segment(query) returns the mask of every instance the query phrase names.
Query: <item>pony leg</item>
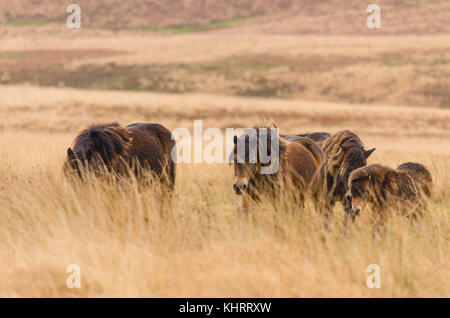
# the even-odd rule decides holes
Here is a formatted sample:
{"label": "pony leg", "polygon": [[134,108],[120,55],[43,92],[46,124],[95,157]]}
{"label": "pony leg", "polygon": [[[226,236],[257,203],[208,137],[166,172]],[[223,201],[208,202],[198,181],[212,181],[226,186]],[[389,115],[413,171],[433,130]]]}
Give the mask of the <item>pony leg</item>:
{"label": "pony leg", "polygon": [[418,205],[418,206],[413,214],[413,216],[415,219],[416,220],[422,220],[425,216],[428,205],[428,203],[426,200],[422,199],[421,199]]}
{"label": "pony leg", "polygon": [[294,201],[299,207],[302,211],[305,209],[305,195],[303,193],[299,193],[298,196],[294,194]]}
{"label": "pony leg", "polygon": [[249,208],[251,199],[248,195],[244,193],[242,196],[242,204],[238,211],[239,215],[242,216],[247,217],[248,215]]}
{"label": "pony leg", "polygon": [[376,222],[373,227],[372,232],[372,241],[376,241],[377,237],[379,237],[384,238],[386,234],[387,230],[387,223],[384,216],[381,216]]}
{"label": "pony leg", "polygon": [[325,217],[327,221],[333,221],[334,219],[334,215],[333,211],[334,209],[335,203],[336,202],[332,201],[325,205],[324,214]]}
{"label": "pony leg", "polygon": [[344,210],[344,224],[343,224],[345,228],[349,226],[349,222],[350,224],[353,222],[351,212],[351,203],[349,202],[344,198],[341,202],[342,205]]}
{"label": "pony leg", "polygon": [[331,189],[328,189],[325,196],[325,201],[324,206],[325,204],[324,212],[325,218],[328,220],[332,220],[334,216],[333,211],[335,203],[334,194],[334,192],[336,188],[337,180],[337,176],[334,176],[331,185]]}
{"label": "pony leg", "polygon": [[421,201],[416,208],[411,214],[407,215],[407,217],[411,225],[415,227],[418,226],[422,226],[425,216],[426,218],[427,202],[425,201]]}
{"label": "pony leg", "polygon": [[350,221],[351,223],[351,218],[352,218],[350,214],[346,212],[344,214],[344,221],[343,223],[344,229],[348,229],[349,228],[349,224],[351,224]]}
{"label": "pony leg", "polygon": [[323,222],[325,229],[329,229],[332,227],[334,219],[333,209],[334,205],[334,202],[333,202],[329,204],[326,204],[324,209],[321,214],[321,218]]}

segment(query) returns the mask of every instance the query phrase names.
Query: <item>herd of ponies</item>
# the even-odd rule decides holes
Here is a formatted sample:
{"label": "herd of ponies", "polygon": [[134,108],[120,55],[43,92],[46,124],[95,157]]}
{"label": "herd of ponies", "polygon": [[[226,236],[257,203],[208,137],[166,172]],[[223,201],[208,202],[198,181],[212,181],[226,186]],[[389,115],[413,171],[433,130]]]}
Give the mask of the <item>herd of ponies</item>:
{"label": "herd of ponies", "polygon": [[[344,211],[344,226],[355,219],[366,207],[370,205],[375,223],[372,230],[373,237],[385,232],[387,219],[393,212],[415,219],[421,216],[426,209],[428,200],[431,196],[433,183],[431,174],[422,164],[410,162],[402,163],[396,169],[379,164],[367,165],[367,159],[375,149],[366,150],[360,138],[351,131],[345,130],[332,134],[322,132],[285,136],[279,136],[279,168],[274,174],[260,174],[260,170],[265,164],[260,161],[259,147],[256,147],[256,162],[248,160],[248,154],[251,146],[245,133],[239,137],[235,136],[231,162],[234,168],[235,181],[232,186],[236,194],[242,195],[242,212],[247,214],[250,202],[260,202],[262,195],[275,200],[289,194],[302,208],[307,198],[312,201],[317,212],[327,220],[333,219],[333,209],[337,201],[342,204]],[[138,179],[146,178],[144,171],[148,171],[167,188],[170,196],[175,186],[175,163],[170,154],[175,145],[171,132],[161,124],[139,123],[123,127],[116,123],[92,125],[75,138],[72,148],[68,148],[64,169],[66,175],[74,175],[82,178],[85,172],[97,174],[108,173],[120,176],[132,174]],[[271,152],[270,129],[277,127],[272,124],[264,127],[253,127],[259,139],[261,129],[267,128],[267,153]],[[245,155],[247,160],[237,160],[237,145],[241,142],[245,144]]]}

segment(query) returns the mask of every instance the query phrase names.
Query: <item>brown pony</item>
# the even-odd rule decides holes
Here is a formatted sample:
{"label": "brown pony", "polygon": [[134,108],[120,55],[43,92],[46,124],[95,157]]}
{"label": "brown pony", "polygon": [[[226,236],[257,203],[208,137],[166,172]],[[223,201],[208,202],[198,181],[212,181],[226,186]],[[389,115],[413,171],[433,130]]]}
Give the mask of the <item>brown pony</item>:
{"label": "brown pony", "polygon": [[[295,196],[298,200],[301,206],[303,206],[305,196],[309,190],[309,186],[323,161],[323,154],[322,150],[315,142],[308,138],[299,137],[292,141],[288,141],[283,138],[278,136],[278,147],[279,153],[278,160],[278,169],[272,174],[261,174],[261,168],[268,165],[261,160],[261,150],[258,144],[263,137],[267,138],[267,146],[266,153],[271,153],[276,150],[274,146],[271,142],[271,132],[270,128],[276,128],[276,126],[271,127],[257,127],[250,130],[256,131],[256,136],[257,142],[252,145],[249,139],[248,128],[241,137],[234,136],[234,150],[230,158],[234,165],[235,181],[232,187],[237,195],[244,195],[242,200],[243,204],[242,208],[244,212],[248,211],[249,198],[255,201],[260,201],[260,195],[268,195],[273,198],[279,197],[282,187],[288,183],[293,185],[297,190]],[[245,156],[239,161],[238,148],[239,144],[245,145]],[[256,153],[256,160],[252,163],[250,159],[250,152]],[[268,133],[261,137],[261,131]]]}
{"label": "brown pony", "polygon": [[311,139],[321,146],[322,147],[324,143],[324,142],[332,135],[326,132],[312,132],[314,133],[309,133],[294,135],[284,136],[280,136],[289,141],[293,141],[297,139],[302,137]]}
{"label": "brown pony", "polygon": [[368,158],[376,148],[369,150],[365,150],[362,142],[357,135],[347,130],[343,130],[333,135],[324,142],[323,149],[325,158],[323,167],[320,178],[321,187],[317,186],[315,190],[322,193],[315,193],[315,196],[320,197],[322,202],[322,209],[326,217],[332,217],[334,205],[338,200],[343,205],[345,213],[345,223],[346,225],[351,208],[350,202],[346,202],[346,195],[348,188],[348,178],[351,172],[356,169],[365,166]]}
{"label": "brown pony", "polygon": [[375,218],[378,219],[373,228],[373,236],[380,231],[384,232],[384,226],[389,213],[395,211],[407,216],[417,217],[426,209],[427,201],[431,196],[433,184],[432,177],[429,171],[422,165],[418,163],[407,162],[402,164],[395,169],[377,164],[373,164],[356,170],[351,173],[348,182],[349,191],[347,195],[349,200],[352,204],[351,215],[353,221],[363,211],[367,204],[371,205]]}
{"label": "brown pony", "polygon": [[142,178],[142,170],[150,170],[172,189],[175,182],[175,164],[171,157],[171,151],[175,144],[171,137],[171,132],[159,124],[138,123],[123,127],[116,123],[93,125],[81,132],[75,139],[73,148],[67,148],[67,159],[64,168],[67,173],[75,172],[81,177],[83,172],[89,171],[98,174],[105,172],[111,172],[121,175],[125,175],[131,170],[137,178]]}

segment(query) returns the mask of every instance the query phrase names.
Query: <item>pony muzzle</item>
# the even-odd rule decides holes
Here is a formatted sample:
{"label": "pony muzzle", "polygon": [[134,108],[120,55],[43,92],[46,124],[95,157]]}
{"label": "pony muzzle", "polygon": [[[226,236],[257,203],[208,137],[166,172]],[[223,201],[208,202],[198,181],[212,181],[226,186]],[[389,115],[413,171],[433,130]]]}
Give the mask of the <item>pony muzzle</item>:
{"label": "pony muzzle", "polygon": [[234,184],[233,183],[233,188],[236,194],[239,195],[243,194],[248,188],[248,182],[246,178],[241,179],[243,180],[236,180]]}

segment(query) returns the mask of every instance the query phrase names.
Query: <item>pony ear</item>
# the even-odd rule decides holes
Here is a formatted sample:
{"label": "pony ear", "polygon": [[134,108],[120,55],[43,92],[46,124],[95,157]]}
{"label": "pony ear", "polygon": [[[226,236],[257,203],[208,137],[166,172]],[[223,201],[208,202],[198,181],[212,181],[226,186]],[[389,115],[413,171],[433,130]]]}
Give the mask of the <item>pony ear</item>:
{"label": "pony ear", "polygon": [[67,150],[67,155],[68,159],[72,160],[75,159],[75,155],[72,149],[69,147]]}
{"label": "pony ear", "polygon": [[236,135],[235,134],[233,141],[236,146],[238,139]]}
{"label": "pony ear", "polygon": [[375,148],[368,150],[365,151],[365,155],[366,159],[377,149]]}

